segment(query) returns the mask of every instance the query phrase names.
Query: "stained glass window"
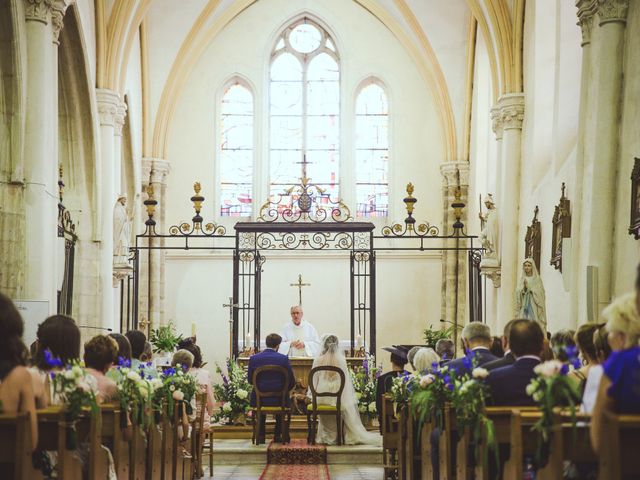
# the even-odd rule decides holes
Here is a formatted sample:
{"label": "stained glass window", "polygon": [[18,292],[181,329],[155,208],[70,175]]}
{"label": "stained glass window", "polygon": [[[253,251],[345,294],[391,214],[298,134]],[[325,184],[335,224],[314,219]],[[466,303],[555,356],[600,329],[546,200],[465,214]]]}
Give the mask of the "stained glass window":
{"label": "stained glass window", "polygon": [[270,195],[282,194],[288,187],[299,183],[301,178],[308,177],[312,183],[326,190],[325,196],[337,200],[339,196],[339,118],[340,100],[339,77],[339,60],[334,43],[324,29],[307,19],[303,19],[288,27],[277,41],[272,56],[270,71]]}
{"label": "stained glass window", "polygon": [[249,89],[239,83],[234,83],[226,88],[222,97],[219,146],[220,152],[220,216],[248,216],[252,215],[253,199],[253,188],[254,116],[253,97]]}
{"label": "stained glass window", "polygon": [[387,216],[389,191],[388,174],[389,143],[388,138],[389,121],[388,100],[384,90],[377,82],[373,81],[359,91],[356,102],[356,117],[355,121],[356,143],[356,193],[357,215],[365,217],[372,217]]}

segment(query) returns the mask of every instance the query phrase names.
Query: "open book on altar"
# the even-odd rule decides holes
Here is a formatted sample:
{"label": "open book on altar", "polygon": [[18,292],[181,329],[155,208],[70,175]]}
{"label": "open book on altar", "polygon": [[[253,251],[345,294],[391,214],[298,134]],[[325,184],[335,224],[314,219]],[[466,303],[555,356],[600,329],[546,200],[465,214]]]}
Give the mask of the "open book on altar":
{"label": "open book on altar", "polygon": [[[345,340],[340,340],[339,343],[340,348],[345,354],[345,356],[349,356],[349,352],[351,351],[351,344],[349,339]],[[240,339],[239,344],[239,348],[242,352],[245,348],[245,341]],[[260,352],[266,348],[265,340],[263,338],[260,342]],[[252,342],[246,346],[253,347],[253,342]],[[366,342],[364,343],[365,351],[367,350],[367,346]],[[359,347],[356,342],[355,348],[358,349]],[[308,358],[306,357],[294,357],[297,358]]]}

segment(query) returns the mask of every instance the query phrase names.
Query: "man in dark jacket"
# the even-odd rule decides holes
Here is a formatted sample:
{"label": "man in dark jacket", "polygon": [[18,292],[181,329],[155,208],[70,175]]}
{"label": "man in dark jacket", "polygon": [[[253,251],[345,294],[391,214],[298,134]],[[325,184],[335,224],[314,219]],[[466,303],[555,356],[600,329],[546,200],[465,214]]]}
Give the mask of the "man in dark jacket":
{"label": "man in dark jacket", "polygon": [[[288,356],[281,354],[277,351],[282,340],[281,336],[274,333],[267,336],[265,342],[267,348],[263,351],[250,357],[248,369],[248,382],[253,385],[254,377],[254,373],[257,368],[263,366],[281,366],[286,368],[288,372],[287,378],[276,372],[265,372],[260,374],[257,379],[257,386],[260,391],[277,391],[281,390],[286,386],[287,390],[291,390],[295,385],[295,379]],[[262,415],[258,436],[258,443],[264,443],[266,415]],[[262,400],[262,406],[280,406],[280,399],[275,397],[267,397]],[[275,440],[280,442],[281,432],[281,422],[279,417],[276,417],[275,434]],[[251,392],[250,403],[252,407],[256,407],[256,396],[255,389]],[[289,394],[285,398],[287,404],[289,404]]]}
{"label": "man in dark jacket", "polygon": [[487,363],[482,367],[488,370],[492,370],[506,366],[511,365],[515,362],[515,358],[510,348],[508,339],[509,339],[511,325],[517,320],[513,319],[506,324],[504,328],[503,335],[501,338],[502,343],[502,347],[505,353],[503,357],[493,361]]}
{"label": "man in dark jacket", "polygon": [[490,403],[497,406],[531,406],[535,405],[533,398],[526,393],[526,387],[536,375],[534,369],[540,362],[540,356],[543,346],[544,334],[539,324],[532,320],[517,320],[512,323],[509,336],[509,345],[515,357],[515,364],[491,370],[486,380],[490,390],[491,398]]}
{"label": "man in dark jacket", "polygon": [[470,322],[463,329],[461,335],[462,342],[466,353],[465,357],[459,358],[451,361],[445,364],[450,370],[454,370],[460,376],[466,373],[471,375],[471,370],[476,367],[482,366],[487,363],[498,359],[490,353],[489,348],[493,340],[490,329],[486,324],[479,322]]}

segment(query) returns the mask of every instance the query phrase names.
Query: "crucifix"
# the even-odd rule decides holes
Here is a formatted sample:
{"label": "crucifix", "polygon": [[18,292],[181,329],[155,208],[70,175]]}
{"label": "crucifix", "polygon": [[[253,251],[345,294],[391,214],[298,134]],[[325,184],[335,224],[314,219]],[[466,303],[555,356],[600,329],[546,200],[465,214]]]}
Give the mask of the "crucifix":
{"label": "crucifix", "polygon": [[238,304],[233,303],[233,297],[229,297],[229,304],[223,304],[223,308],[229,308],[229,327],[230,331],[229,335],[230,339],[230,357],[234,356],[233,355],[233,309],[238,308]]}
{"label": "crucifix", "polygon": [[299,304],[301,307],[302,303],[302,287],[308,286],[312,286],[308,283],[302,283],[302,277],[300,273],[298,276],[298,282],[289,285],[293,287],[298,287],[299,293]]}

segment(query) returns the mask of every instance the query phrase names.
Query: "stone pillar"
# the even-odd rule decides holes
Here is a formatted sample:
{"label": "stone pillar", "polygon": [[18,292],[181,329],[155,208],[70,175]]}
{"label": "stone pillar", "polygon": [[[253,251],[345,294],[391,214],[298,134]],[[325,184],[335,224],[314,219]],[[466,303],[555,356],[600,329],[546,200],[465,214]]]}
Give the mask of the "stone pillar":
{"label": "stone pillar", "polygon": [[25,0],[26,37],[27,45],[26,66],[26,96],[28,100],[26,108],[24,152],[25,178],[25,218],[26,267],[24,297],[28,299],[49,301],[49,313],[54,313],[57,309],[55,281],[55,255],[57,207],[57,165],[50,155],[54,150],[54,140],[52,127],[54,106],[57,96],[52,78],[57,77],[57,68],[53,64],[51,41],[53,32],[51,18],[52,0]]}
{"label": "stone pillar", "polygon": [[572,261],[570,273],[571,277],[570,286],[570,317],[575,326],[584,316],[581,312],[580,298],[586,298],[586,283],[583,278],[584,272],[581,267],[582,233],[582,225],[583,211],[586,199],[583,198],[584,192],[584,171],[586,126],[590,110],[590,83],[592,49],[591,44],[591,37],[596,6],[596,0],[578,0],[576,4],[578,8],[578,23],[581,27],[582,35],[582,41],[581,45],[583,50],[581,69],[580,102],[575,168],[575,182],[573,187],[575,198],[580,200],[579,208],[574,208],[572,213],[571,252]]}
{"label": "stone pillar", "polygon": [[502,159],[502,154],[503,124],[502,117],[500,113],[500,108],[496,106],[491,109],[490,116],[492,123],[492,129],[496,138],[496,173],[496,186],[494,192],[486,192],[494,194],[494,198],[499,205],[502,200],[502,195],[501,174],[503,170]]}
{"label": "stone pillar", "polygon": [[[117,194],[124,194],[122,182],[122,132],[125,121],[127,106],[125,102],[121,101],[118,106],[115,118],[114,156],[114,181],[115,189]],[[128,208],[130,208],[130,204],[132,204],[134,199],[128,199]]]}
{"label": "stone pillar", "polygon": [[96,89],[100,126],[100,188],[99,202],[100,218],[100,237],[101,242],[100,263],[100,313],[103,326],[114,328],[116,324],[113,285],[113,209],[116,199],[114,172],[114,140],[117,110],[120,103],[119,95],[114,91],[107,89]]}
{"label": "stone pillar", "polygon": [[628,0],[598,0],[597,11],[599,25],[598,40],[594,46],[597,50],[597,70],[591,77],[596,79],[597,91],[588,97],[592,103],[588,117],[593,119],[593,151],[587,161],[585,171],[590,170],[591,175],[583,196],[589,202],[583,202],[583,218],[588,236],[586,265],[597,266],[598,298],[597,310],[589,320],[596,320],[600,311],[611,300],[612,259],[615,211],[615,183],[618,164],[618,124],[621,111],[622,71],[625,29],[628,6]]}
{"label": "stone pillar", "polygon": [[500,112],[500,118],[503,128],[502,151],[501,196],[498,200],[501,210],[501,289],[498,308],[498,324],[500,328],[513,317],[514,304],[513,299],[517,282],[518,268],[520,261],[518,254],[521,153],[521,137],[524,114],[524,95],[520,93],[503,95],[499,100],[497,106]]}
{"label": "stone pillar", "polygon": [[[468,284],[467,265],[467,255],[465,251],[444,250],[442,257],[442,289],[441,318],[461,326],[467,323],[468,316],[467,301]],[[456,162],[448,162],[441,164],[440,168],[443,178],[443,230],[440,235],[451,235],[453,231],[453,224],[455,220],[451,206],[455,198],[455,192],[459,184],[461,191],[461,200],[468,204],[469,164],[466,160]],[[464,240],[445,240],[445,245],[450,248],[467,246]],[[467,219],[466,208],[460,221],[466,225]]]}
{"label": "stone pillar", "polygon": [[[149,327],[154,328],[167,323],[164,313],[165,261],[164,251],[156,249],[164,244],[161,239],[152,239],[151,246],[156,248],[150,250],[147,256],[143,251],[141,256],[147,258],[147,278],[141,284],[147,287],[147,311],[140,310],[140,318],[147,317]],[[156,222],[155,233],[160,234],[165,233],[165,220],[166,178],[170,170],[170,163],[165,160],[153,158],[143,158],[143,180],[149,179],[149,184],[153,189],[153,196],[158,202],[154,218]],[[147,171],[148,175],[144,176]]]}

